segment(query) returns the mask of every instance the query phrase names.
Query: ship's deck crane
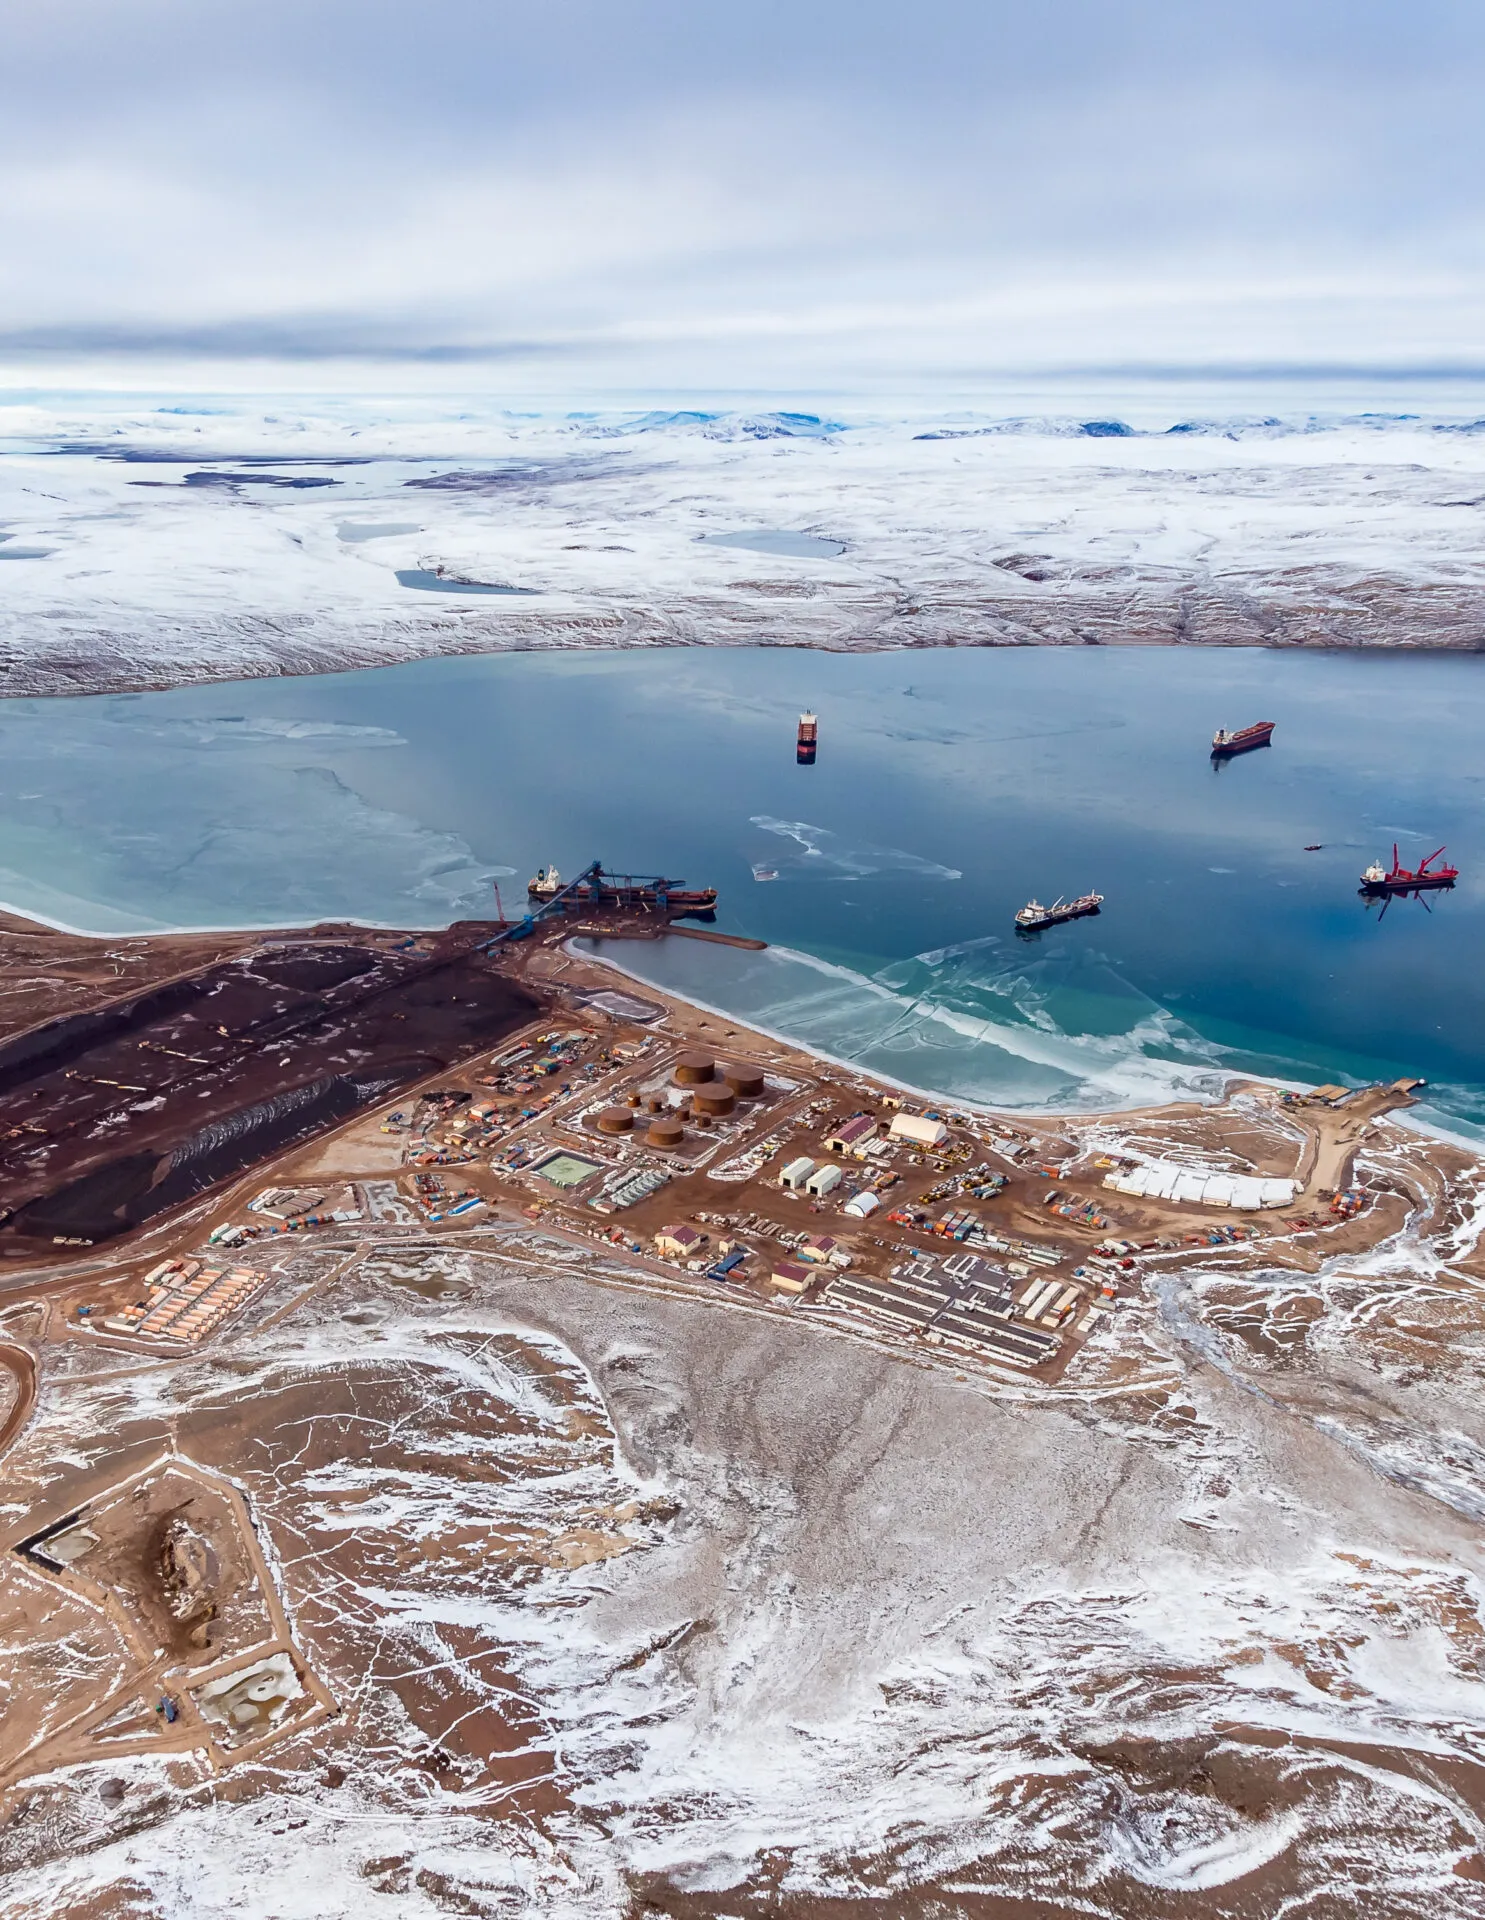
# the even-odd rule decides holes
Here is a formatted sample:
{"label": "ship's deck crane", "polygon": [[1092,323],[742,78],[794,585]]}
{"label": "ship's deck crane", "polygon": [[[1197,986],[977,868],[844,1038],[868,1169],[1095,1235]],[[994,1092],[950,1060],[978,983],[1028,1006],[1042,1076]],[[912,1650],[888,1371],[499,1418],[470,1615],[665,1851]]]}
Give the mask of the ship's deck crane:
{"label": "ship's deck crane", "polygon": [[529,937],[541,922],[567,913],[604,905],[635,906],[669,918],[670,912],[708,911],[716,898],[714,889],[689,894],[681,882],[661,876],[614,875],[605,871],[601,861],[595,861],[521,919],[504,927],[478,949],[487,952],[502,944]]}

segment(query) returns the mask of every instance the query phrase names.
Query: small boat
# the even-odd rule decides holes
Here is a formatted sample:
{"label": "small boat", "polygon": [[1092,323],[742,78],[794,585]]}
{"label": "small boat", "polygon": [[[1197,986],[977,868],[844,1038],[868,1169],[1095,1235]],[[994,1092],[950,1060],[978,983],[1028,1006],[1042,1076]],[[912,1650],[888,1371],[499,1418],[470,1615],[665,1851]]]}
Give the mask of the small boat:
{"label": "small boat", "polygon": [[779,876],[778,870],[763,864],[755,864],[752,869],[754,879],[759,882],[776,881]]}
{"label": "small boat", "polygon": [[1392,869],[1384,869],[1379,861],[1375,861],[1362,873],[1360,891],[1364,896],[1379,897],[1420,892],[1428,890],[1452,889],[1458,877],[1459,869],[1448,865],[1434,867],[1432,863],[1445,852],[1442,846],[1421,862],[1418,870],[1409,870],[1400,865],[1397,846],[1394,842]]}
{"label": "small boat", "polygon": [[1270,722],[1260,722],[1235,732],[1220,729],[1214,734],[1211,751],[1214,758],[1227,758],[1269,745],[1276,723]]}
{"label": "small boat", "polygon": [[558,869],[553,866],[539,868],[536,875],[528,881],[528,896],[539,899],[552,899],[561,888],[562,884]]}
{"label": "small boat", "polygon": [[1014,915],[1017,930],[1024,932],[1036,931],[1048,926],[1099,913],[1104,896],[1094,893],[1089,893],[1067,902],[1061,896],[1048,907],[1033,899]]}
{"label": "small boat", "polygon": [[1307,852],[1323,850],[1323,843],[1312,843],[1304,846],[1303,850]]}

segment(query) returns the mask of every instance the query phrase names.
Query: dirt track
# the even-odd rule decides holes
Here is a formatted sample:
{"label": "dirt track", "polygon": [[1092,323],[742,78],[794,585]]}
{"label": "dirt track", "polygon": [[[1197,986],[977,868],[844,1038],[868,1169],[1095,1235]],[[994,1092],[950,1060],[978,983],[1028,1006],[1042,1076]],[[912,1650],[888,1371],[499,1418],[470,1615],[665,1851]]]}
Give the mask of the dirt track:
{"label": "dirt track", "polygon": [[37,1388],[37,1367],[35,1357],[25,1348],[0,1344],[0,1366],[12,1374],[16,1381],[17,1397],[0,1427],[0,1454],[4,1453],[25,1425],[34,1407]]}

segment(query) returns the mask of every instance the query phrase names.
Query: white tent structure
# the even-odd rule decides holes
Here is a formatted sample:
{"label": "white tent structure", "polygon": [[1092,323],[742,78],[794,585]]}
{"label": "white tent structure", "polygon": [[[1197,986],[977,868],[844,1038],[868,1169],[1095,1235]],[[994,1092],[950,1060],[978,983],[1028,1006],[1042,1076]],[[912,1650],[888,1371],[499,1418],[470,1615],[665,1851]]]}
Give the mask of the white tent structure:
{"label": "white tent structure", "polygon": [[1166,1200],[1177,1203],[1251,1211],[1290,1205],[1296,1197],[1297,1183],[1291,1179],[1224,1174],[1164,1161],[1153,1161],[1129,1170],[1110,1173],[1103,1182],[1104,1188],[1132,1197]]}

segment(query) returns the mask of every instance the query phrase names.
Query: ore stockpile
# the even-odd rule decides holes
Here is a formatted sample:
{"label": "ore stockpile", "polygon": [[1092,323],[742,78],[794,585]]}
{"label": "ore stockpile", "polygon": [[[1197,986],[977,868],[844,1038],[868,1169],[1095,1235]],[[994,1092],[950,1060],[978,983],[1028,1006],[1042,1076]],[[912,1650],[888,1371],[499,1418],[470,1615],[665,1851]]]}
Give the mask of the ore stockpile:
{"label": "ore stockpile", "polygon": [[96,1242],[126,1232],[508,1032],[531,1016],[530,998],[470,957],[341,941],[277,944],[104,1008],[65,1017],[0,1045],[0,1246],[13,1253],[35,1252],[37,1242]]}

